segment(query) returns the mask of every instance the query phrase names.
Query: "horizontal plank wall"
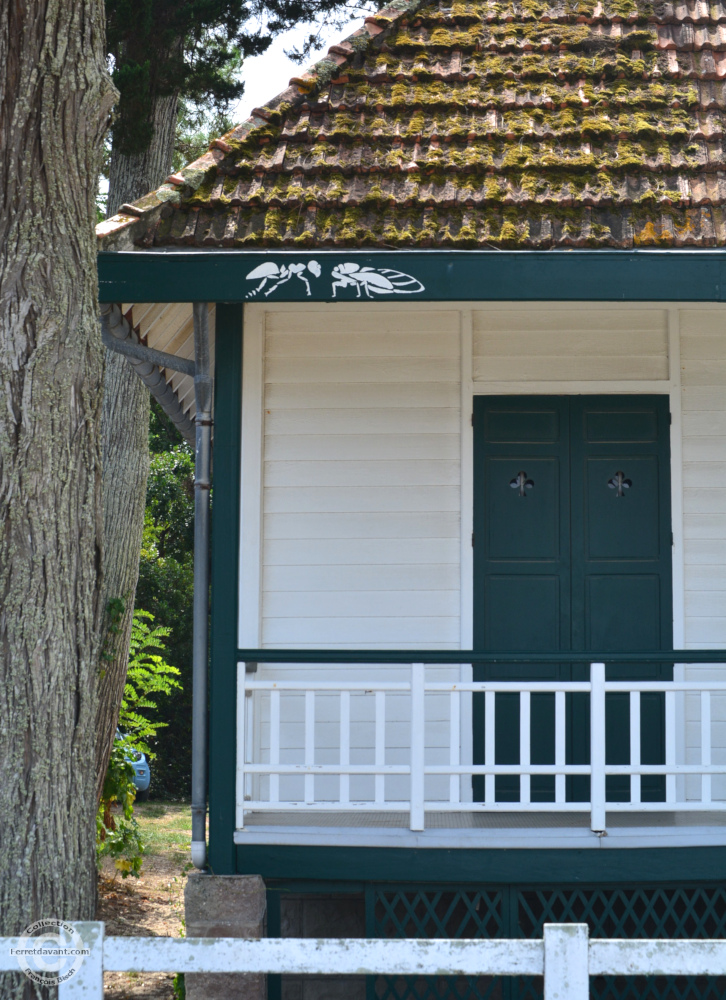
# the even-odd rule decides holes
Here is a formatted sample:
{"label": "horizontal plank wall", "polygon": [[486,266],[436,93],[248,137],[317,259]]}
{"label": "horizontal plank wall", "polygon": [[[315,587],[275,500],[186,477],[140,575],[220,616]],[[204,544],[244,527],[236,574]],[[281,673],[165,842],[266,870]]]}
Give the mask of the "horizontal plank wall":
{"label": "horizontal plank wall", "polygon": [[459,632],[459,317],[456,311],[333,308],[266,313],[265,345],[264,512],[262,639],[264,645],[457,648]]}
{"label": "horizontal plank wall", "polygon": [[[726,643],[726,312],[722,309],[685,309],[680,312],[683,421],[685,578],[685,637],[688,648],[723,647]],[[685,707],[686,762],[693,763],[700,761],[700,708],[697,698],[688,698]],[[712,709],[712,727],[715,759],[726,760],[726,697],[715,697]],[[686,676],[692,680],[724,679],[725,670],[717,665],[686,668]],[[713,798],[726,798],[726,779],[714,779]],[[691,779],[687,787],[697,796],[696,779]]]}
{"label": "horizontal plank wall", "polygon": [[545,305],[536,312],[531,308],[486,308],[473,311],[473,381],[502,381],[519,382],[548,380],[571,381],[600,381],[669,380],[667,311],[663,309],[633,309],[592,305],[567,306]]}
{"label": "horizontal plank wall", "polygon": [[[262,524],[260,638],[265,647],[458,648],[460,641],[460,317],[457,310],[379,307],[369,305],[268,310],[264,315]],[[385,707],[385,764],[409,763],[409,698],[388,695]],[[375,695],[351,697],[352,763],[373,761],[375,738]],[[338,761],[340,701],[336,695],[316,697],[316,762]],[[303,760],[305,698],[288,694],[281,699],[282,758],[291,763]],[[443,763],[448,755],[448,699],[442,697],[440,706],[428,705],[427,751]],[[261,697],[256,739],[263,756],[269,748],[269,703]],[[408,668],[344,668],[346,678],[392,677]],[[352,778],[350,791],[353,799],[373,798],[376,786],[373,777]],[[388,775],[383,796],[392,800],[407,795],[407,779]],[[336,796],[338,780],[316,778],[316,797]],[[300,667],[260,667],[260,676],[293,677]],[[281,797],[300,795],[299,778],[280,779]],[[329,677],[336,667],[303,668],[306,676]],[[458,668],[444,667],[435,672],[441,677],[458,677]],[[436,798],[436,781],[426,791]]]}

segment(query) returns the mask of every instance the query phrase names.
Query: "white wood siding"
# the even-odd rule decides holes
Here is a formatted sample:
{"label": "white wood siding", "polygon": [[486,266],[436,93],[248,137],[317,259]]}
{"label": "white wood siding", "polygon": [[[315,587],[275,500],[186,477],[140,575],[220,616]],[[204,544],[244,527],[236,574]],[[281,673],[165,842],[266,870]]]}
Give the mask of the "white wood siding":
{"label": "white wood siding", "polygon": [[[460,320],[458,311],[384,309],[368,306],[269,311],[264,316],[263,542],[262,547],[261,643],[270,647],[458,648],[460,636]],[[409,763],[409,699],[389,694],[385,707],[385,764]],[[351,763],[375,762],[374,695],[351,697]],[[339,698],[321,695],[316,698],[316,763],[339,760]],[[281,699],[281,760],[296,763],[304,761],[304,698],[292,695]],[[405,667],[278,666],[260,667],[261,676],[288,676],[304,668],[306,677],[328,677],[344,672],[346,677],[391,678],[407,671]],[[444,761],[448,728],[448,698],[427,706],[427,756]],[[262,755],[269,754],[269,698],[260,698],[256,738]],[[372,800],[377,794],[373,777],[351,778],[350,797]],[[393,800],[407,796],[407,779],[393,777],[383,780],[383,798]],[[338,779],[315,779],[315,797],[332,799],[338,795]],[[297,798],[303,794],[303,780],[293,777],[280,780],[280,796]],[[436,671],[441,678],[459,675],[455,666]],[[442,798],[448,785],[440,781]]]}
{"label": "white wood siding", "polygon": [[[682,380],[685,571],[685,635],[688,648],[726,647],[726,310],[682,309],[680,316]],[[697,698],[688,697],[685,706],[685,738],[686,760],[694,764],[700,761],[700,706]],[[726,698],[713,698],[712,710],[713,762],[726,763]],[[724,680],[726,669],[718,666],[686,667],[686,677],[690,680]],[[714,779],[713,798],[726,798],[726,779]],[[690,779],[687,785],[690,798],[698,795],[697,779]]]}
{"label": "white wood siding", "polygon": [[266,646],[412,647],[457,648],[459,636],[459,423],[460,341],[458,312],[400,311],[330,306],[324,310],[266,312],[264,379],[264,505],[261,639]]}
{"label": "white wood siding", "polygon": [[516,382],[550,380],[562,381],[667,380],[669,376],[667,314],[664,309],[600,308],[590,305],[566,306],[538,305],[536,311],[531,308],[492,308],[476,310],[473,315],[473,381]]}

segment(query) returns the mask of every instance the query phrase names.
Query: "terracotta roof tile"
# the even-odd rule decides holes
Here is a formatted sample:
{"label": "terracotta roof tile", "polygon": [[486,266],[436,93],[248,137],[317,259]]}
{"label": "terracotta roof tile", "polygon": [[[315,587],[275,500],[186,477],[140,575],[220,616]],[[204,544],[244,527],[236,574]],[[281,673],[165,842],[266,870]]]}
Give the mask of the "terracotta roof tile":
{"label": "terracotta roof tile", "polygon": [[547,248],[552,247],[714,246],[726,244],[726,0],[437,0],[425,3],[397,1],[377,13],[247,121],[216,142],[208,154],[135,206],[125,206],[117,226],[102,223],[104,240],[125,229],[140,244],[231,247],[410,246]]}

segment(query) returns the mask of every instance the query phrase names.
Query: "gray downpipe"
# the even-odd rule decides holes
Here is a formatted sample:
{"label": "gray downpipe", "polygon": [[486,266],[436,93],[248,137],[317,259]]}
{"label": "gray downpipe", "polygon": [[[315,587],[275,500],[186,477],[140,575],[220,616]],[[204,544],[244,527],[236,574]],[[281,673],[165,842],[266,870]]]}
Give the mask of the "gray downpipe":
{"label": "gray downpipe", "polygon": [[105,346],[118,353],[123,353],[138,375],[161,406],[185,439],[191,443],[194,439],[194,424],[182,409],[171,386],[167,384],[159,366],[177,369],[193,375],[193,367],[192,362],[146,348],[138,343],[135,332],[123,315],[119,306],[115,304],[106,303],[100,305],[102,339]]}
{"label": "gray downpipe", "polygon": [[194,559],[192,762],[192,832],[191,853],[193,865],[200,870],[206,868],[207,726],[208,618],[209,610],[209,550],[211,442],[213,381],[210,371],[208,316],[208,303],[195,302],[193,306],[195,358],[195,372],[194,379],[196,410]]}

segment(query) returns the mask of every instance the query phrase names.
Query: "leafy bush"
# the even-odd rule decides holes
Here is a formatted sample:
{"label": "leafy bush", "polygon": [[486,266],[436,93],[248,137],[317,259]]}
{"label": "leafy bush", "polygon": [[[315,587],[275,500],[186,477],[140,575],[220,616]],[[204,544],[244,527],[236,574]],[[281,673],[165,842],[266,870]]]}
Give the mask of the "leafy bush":
{"label": "leafy bush", "polygon": [[[132,759],[143,753],[154,756],[147,743],[156,737],[157,730],[168,724],[145,713],[157,710],[156,695],[167,695],[182,685],[174,678],[180,671],[164,661],[164,641],[170,630],[162,625],[152,629],[153,614],[137,608],[133,615],[128,671],[119,720],[124,735],[115,737],[96,819],[97,833],[97,859],[99,864],[104,857],[111,857],[123,878],[140,875],[144,848],[139,827],[133,815],[133,806],[136,794]],[[120,814],[114,811],[114,806],[120,806]]]}
{"label": "leafy bush", "polygon": [[[103,858],[112,857],[115,866],[124,879],[129,876],[139,877],[144,849],[138,824],[133,815],[133,805],[136,793],[134,782],[134,769],[128,758],[136,751],[128,738],[117,738],[114,741],[96,819],[97,845],[97,861],[99,865]],[[121,808],[121,814],[114,815],[112,808],[117,803]]]}
{"label": "leafy bush", "polygon": [[[143,712],[157,709],[157,702],[151,698],[161,694],[169,695],[173,689],[181,689],[181,684],[174,678],[180,674],[179,669],[167,663],[161,654],[165,648],[163,640],[169,635],[170,629],[164,625],[151,629],[145,618],[153,623],[154,617],[151,613],[137,608],[133,613],[128,672],[119,718],[119,724],[132,748],[153,758],[156,754],[148,747],[147,740],[154,738],[159,728],[167,726],[167,722],[150,718]],[[151,652],[158,649],[159,653]]]}
{"label": "leafy bush", "polygon": [[153,796],[169,801],[189,800],[191,777],[193,590],[194,451],[181,437],[176,429],[152,398],[149,440],[151,463],[147,492],[147,505],[136,598],[136,605],[153,613],[155,621],[171,630],[165,642],[167,659],[180,669],[181,688],[176,688],[160,701],[156,717],[170,724],[148,742],[157,757],[154,774]]}

